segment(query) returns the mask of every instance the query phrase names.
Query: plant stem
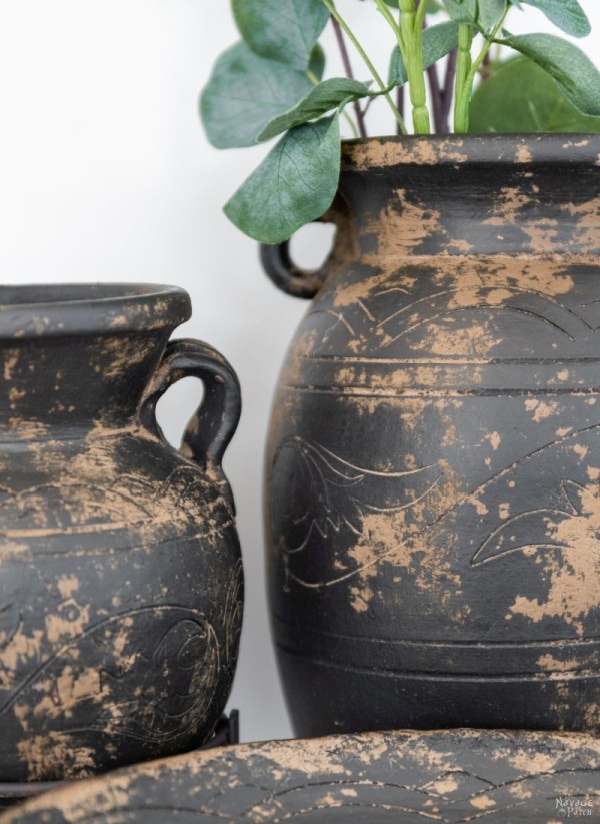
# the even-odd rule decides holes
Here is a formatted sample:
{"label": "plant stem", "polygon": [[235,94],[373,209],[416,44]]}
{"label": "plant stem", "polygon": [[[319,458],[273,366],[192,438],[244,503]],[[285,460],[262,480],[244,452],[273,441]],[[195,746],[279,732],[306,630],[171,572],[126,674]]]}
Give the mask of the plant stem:
{"label": "plant stem", "polygon": [[466,132],[468,128],[468,106],[470,99],[470,91],[467,87],[467,81],[471,68],[471,50],[473,35],[471,26],[467,23],[459,23],[459,40],[456,67],[455,90],[455,106],[454,127],[456,132]]}
{"label": "plant stem", "polygon": [[447,60],[443,92],[443,121],[446,126],[446,131],[450,131],[448,121],[452,105],[454,81],[456,72],[457,54],[456,49],[449,53]]}
{"label": "plant stem", "polygon": [[[441,88],[436,64],[432,64],[426,69],[428,78],[433,109],[434,131],[438,134],[445,134],[449,132],[449,126],[447,122],[447,115],[445,115],[444,98],[444,90]],[[422,26],[423,30],[427,30],[427,17],[425,13]]]}
{"label": "plant stem", "polygon": [[482,81],[488,79],[491,73],[490,68],[491,60],[491,56],[488,50],[480,66],[479,71],[480,77]]}
{"label": "plant stem", "polygon": [[366,137],[366,133],[364,134],[360,134],[355,123],[346,110],[344,109],[341,113],[350,127],[354,138],[362,137]]}
{"label": "plant stem", "polygon": [[417,23],[422,30],[425,26],[425,18],[426,14],[427,4],[426,0],[415,0],[415,8],[417,19]]}
{"label": "plant stem", "polygon": [[396,21],[389,8],[383,0],[375,0],[378,9],[382,15],[390,25],[393,30],[395,34],[397,39],[399,40],[401,36],[401,31],[400,27]]}
{"label": "plant stem", "polygon": [[[350,79],[354,79],[354,76],[348,52],[344,38],[344,33],[338,20],[332,16],[331,19],[346,75]],[[364,117],[364,113],[358,101],[354,100],[353,106],[359,133],[361,137],[366,138],[367,134]]]}
{"label": "plant stem", "polygon": [[392,99],[389,91],[375,68],[362,47],[353,33],[330,0],[321,0],[329,11],[333,18],[337,21],[352,43],[367,66],[393,112],[395,118],[403,133],[408,133],[405,124],[399,112]]}
{"label": "plant stem", "polygon": [[[472,63],[463,84],[459,97],[457,91],[457,98],[455,104],[455,132],[464,132],[468,131],[469,119],[469,106],[474,82],[478,71],[494,41],[494,39],[504,23],[506,13],[494,28],[491,33],[485,35],[485,42],[483,48]],[[460,38],[459,40],[459,50],[460,48]]]}
{"label": "plant stem", "polygon": [[424,18],[426,4],[422,2],[417,10],[415,6],[415,0],[399,0],[399,4],[401,20],[401,32],[399,40],[399,45],[406,68],[408,79],[410,96],[413,107],[413,122],[415,134],[429,134],[431,130],[429,114],[426,104],[426,93],[424,75],[424,66],[422,44],[422,26]]}
{"label": "plant stem", "polygon": [[[404,117],[404,86],[397,86],[397,106],[398,110],[401,114],[402,117]],[[398,125],[397,132],[398,134],[402,134]]]}
{"label": "plant stem", "polygon": [[444,122],[444,107],[443,94],[440,85],[435,63],[427,68],[427,73],[431,94],[431,98],[433,106],[434,131],[438,134],[448,133],[448,126]]}

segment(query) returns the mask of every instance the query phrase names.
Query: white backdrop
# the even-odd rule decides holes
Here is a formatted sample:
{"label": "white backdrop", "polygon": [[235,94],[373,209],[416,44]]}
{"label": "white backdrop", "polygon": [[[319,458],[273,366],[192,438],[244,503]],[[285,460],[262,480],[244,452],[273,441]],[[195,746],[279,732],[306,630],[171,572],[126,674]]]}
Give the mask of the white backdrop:
{"label": "white backdrop", "polygon": [[[224,462],[235,493],[247,581],[247,598],[241,657],[230,706],[241,709],[243,741],[291,736],[274,664],[264,594],[261,513],[262,457],[271,393],[288,341],[305,305],[278,292],[260,271],[255,244],[231,226],[221,212],[221,206],[264,153],[264,148],[217,153],[205,140],[197,115],[197,99],[217,54],[237,39],[227,0],[0,0],[0,270],[3,283],[128,280],[179,284],[191,292],[194,318],[179,331],[183,335],[202,338],[221,350],[235,366],[242,383],[244,409],[241,424]],[[380,45],[381,28],[369,3],[339,0],[339,7],[355,24],[374,61],[385,71],[390,42],[386,31],[384,49]],[[197,383],[190,379],[171,389],[161,405],[161,422],[170,438],[177,440],[200,394]],[[327,241],[306,231],[295,247],[301,263],[316,263]],[[593,59],[599,60],[600,6],[597,0],[581,0],[596,30],[582,45]],[[516,33],[526,26],[549,30],[539,12],[528,10],[527,14],[512,13],[511,27]],[[382,109],[375,131],[387,131],[390,121]],[[357,77],[366,79],[356,59]]]}

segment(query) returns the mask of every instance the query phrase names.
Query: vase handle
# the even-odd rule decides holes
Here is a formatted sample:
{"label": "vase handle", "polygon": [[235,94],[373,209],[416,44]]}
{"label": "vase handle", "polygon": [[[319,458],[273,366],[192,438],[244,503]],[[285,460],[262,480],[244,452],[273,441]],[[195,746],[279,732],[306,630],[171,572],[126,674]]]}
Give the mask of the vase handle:
{"label": "vase handle", "polygon": [[289,295],[309,299],[313,299],[323,286],[331,270],[348,253],[349,248],[354,252],[353,241],[354,233],[352,229],[351,211],[347,202],[339,192],[331,206],[323,215],[312,222],[332,223],[337,227],[331,251],[321,266],[313,270],[306,270],[296,265],[290,257],[289,240],[276,244],[260,244],[260,258],[264,271],[275,285]]}
{"label": "vase handle", "polygon": [[202,402],[188,423],[183,436],[180,452],[214,474],[233,508],[231,493],[221,467],[223,455],[237,427],[241,412],[241,397],[239,381],[236,374],[226,359],[213,348],[204,342],[188,339],[182,339],[168,342],[160,363],[143,397],[139,417],[142,425],[165,440],[156,419],[155,413],[157,402],[170,386],[185,377],[198,377],[204,385],[205,393]]}
{"label": "vase handle", "polygon": [[260,251],[260,259],[264,270],[273,283],[284,292],[290,295],[301,298],[312,299],[321,288],[328,274],[328,260],[318,269],[309,271],[304,270],[293,263],[289,251],[289,240],[275,245],[261,244]]}

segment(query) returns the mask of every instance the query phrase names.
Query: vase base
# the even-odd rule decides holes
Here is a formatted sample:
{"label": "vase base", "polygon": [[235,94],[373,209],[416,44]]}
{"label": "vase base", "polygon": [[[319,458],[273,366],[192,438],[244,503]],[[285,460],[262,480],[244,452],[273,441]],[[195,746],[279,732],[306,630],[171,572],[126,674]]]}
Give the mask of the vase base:
{"label": "vase base", "polygon": [[600,727],[597,697],[600,693],[600,676],[594,674],[575,678],[551,673],[547,678],[528,675],[496,676],[458,676],[447,673],[426,674],[385,670],[384,660],[379,670],[314,660],[293,655],[279,648],[279,660],[288,707],[297,737],[314,737],[331,734],[396,729],[432,730],[446,728],[546,730],[597,733]]}

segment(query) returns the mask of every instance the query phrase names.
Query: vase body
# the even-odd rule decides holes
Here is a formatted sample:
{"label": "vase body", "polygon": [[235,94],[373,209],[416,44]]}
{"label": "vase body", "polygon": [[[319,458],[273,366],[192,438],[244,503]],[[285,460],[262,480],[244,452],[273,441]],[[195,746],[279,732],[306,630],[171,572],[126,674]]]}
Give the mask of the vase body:
{"label": "vase body", "polygon": [[[173,287],[109,284],[94,286],[0,287],[0,346],[4,386],[0,402],[0,779],[5,782],[59,780],[83,776],[201,744],[210,736],[228,697],[236,659],[241,618],[242,572],[231,494],[220,468],[220,456],[236,426],[240,403],[236,378],[222,358],[205,344],[193,341],[167,342],[173,329],[190,316],[188,294]],[[181,453],[167,444],[153,416],[156,402],[170,384],[188,374],[205,381],[206,398],[187,429]]]}
{"label": "vase body", "polygon": [[325,278],[293,341],[276,393],[267,458],[266,500],[269,586],[274,635],[285,692],[298,735],[407,727],[430,728],[459,726],[598,731],[600,724],[600,266],[600,137],[534,135],[357,141],[345,146],[339,194],[332,213],[339,230]]}

